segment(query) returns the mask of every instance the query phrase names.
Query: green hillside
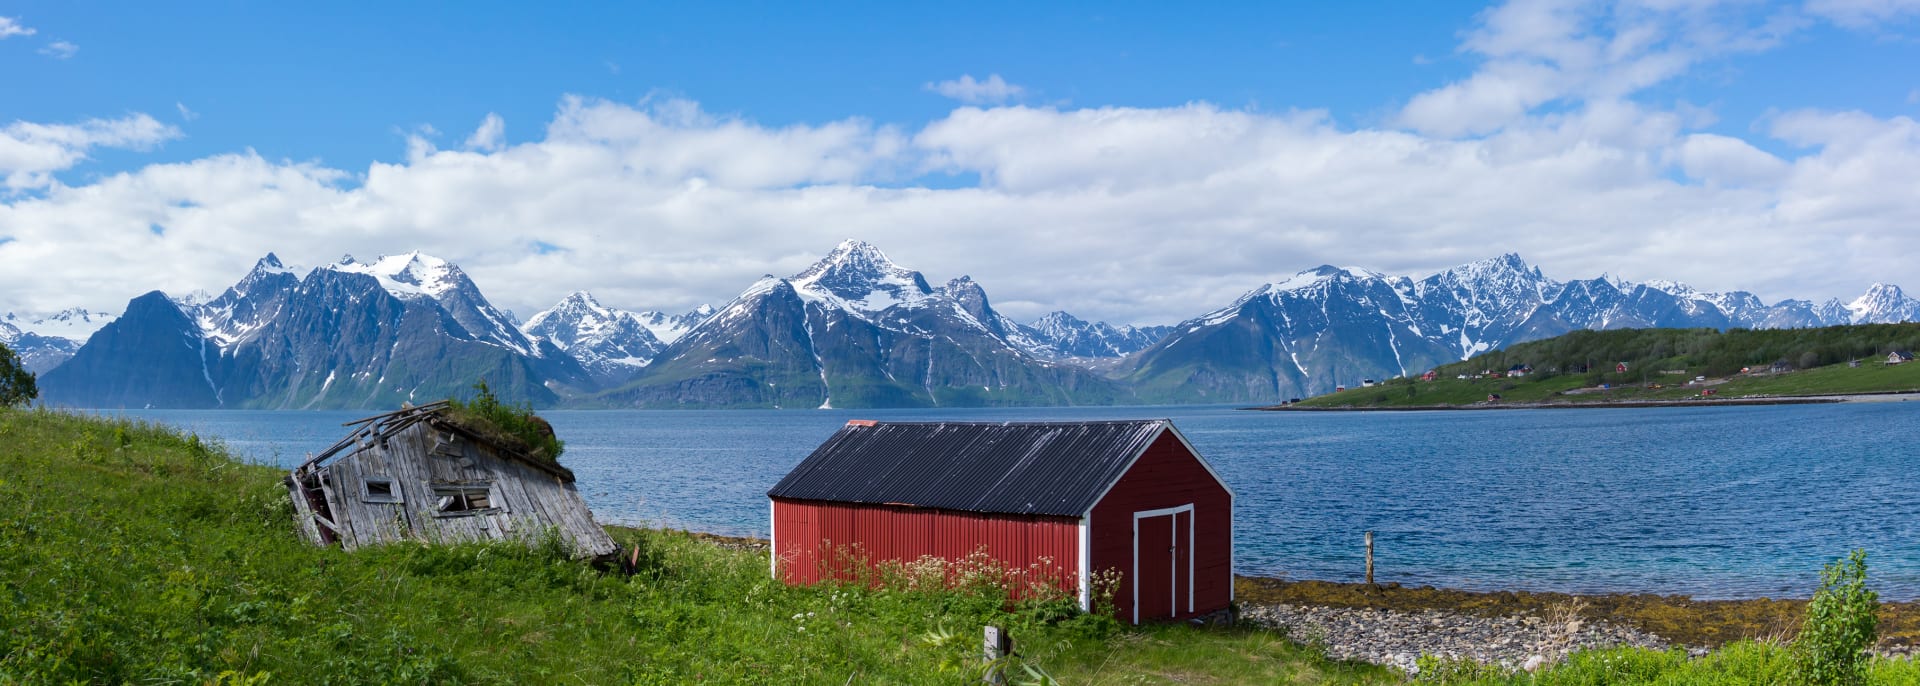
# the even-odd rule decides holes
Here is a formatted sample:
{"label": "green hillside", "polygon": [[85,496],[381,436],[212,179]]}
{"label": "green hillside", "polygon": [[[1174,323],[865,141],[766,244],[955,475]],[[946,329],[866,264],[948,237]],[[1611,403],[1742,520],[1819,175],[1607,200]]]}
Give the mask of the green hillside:
{"label": "green hillside", "polygon": [[[1785,330],[1639,329],[1576,332],[1555,338],[1526,343],[1433,369],[1434,379],[1398,378],[1373,387],[1355,388],[1303,400],[1298,407],[1341,408],[1449,406],[1530,403],[1684,402],[1920,391],[1920,364],[1886,365],[1887,353],[1920,348],[1920,324],[1889,324]],[[1531,370],[1517,377],[1509,371],[1522,364]]]}

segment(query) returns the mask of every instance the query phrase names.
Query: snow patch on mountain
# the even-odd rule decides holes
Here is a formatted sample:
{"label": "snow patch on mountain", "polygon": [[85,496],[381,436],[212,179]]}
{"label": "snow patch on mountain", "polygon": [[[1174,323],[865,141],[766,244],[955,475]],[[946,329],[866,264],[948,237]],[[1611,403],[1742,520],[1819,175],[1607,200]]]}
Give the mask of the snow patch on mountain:
{"label": "snow patch on mountain", "polygon": [[117,314],[97,312],[82,308],[68,308],[54,313],[42,315],[21,314],[10,312],[0,316],[0,322],[24,332],[79,341],[84,341],[95,332],[118,318]]}

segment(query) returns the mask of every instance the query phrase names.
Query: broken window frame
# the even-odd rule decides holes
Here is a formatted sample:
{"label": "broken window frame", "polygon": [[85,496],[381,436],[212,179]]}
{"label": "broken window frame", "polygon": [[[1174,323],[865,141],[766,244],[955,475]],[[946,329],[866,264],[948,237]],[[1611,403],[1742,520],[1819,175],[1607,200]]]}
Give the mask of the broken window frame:
{"label": "broken window frame", "polygon": [[457,517],[496,513],[504,510],[492,482],[483,482],[429,483],[428,487],[433,500],[433,517]]}

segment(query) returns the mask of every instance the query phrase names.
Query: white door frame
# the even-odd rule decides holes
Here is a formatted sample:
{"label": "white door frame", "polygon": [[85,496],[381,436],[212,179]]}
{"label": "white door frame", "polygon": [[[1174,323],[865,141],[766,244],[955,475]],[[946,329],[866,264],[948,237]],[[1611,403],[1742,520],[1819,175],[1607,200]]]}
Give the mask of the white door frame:
{"label": "white door frame", "polygon": [[[1175,507],[1133,512],[1132,521],[1132,570],[1130,574],[1130,584],[1132,588],[1132,622],[1137,625],[1140,621],[1139,590],[1140,549],[1139,524],[1141,519],[1165,516],[1173,516],[1183,512],[1189,514],[1189,542],[1186,559],[1188,571],[1187,598],[1187,612],[1193,612],[1193,575],[1195,530],[1194,503],[1188,503]],[[1178,600],[1179,590],[1178,559],[1169,559],[1170,582],[1169,597],[1171,610],[1176,615],[1180,613]],[[1168,525],[1177,545],[1177,516]]]}

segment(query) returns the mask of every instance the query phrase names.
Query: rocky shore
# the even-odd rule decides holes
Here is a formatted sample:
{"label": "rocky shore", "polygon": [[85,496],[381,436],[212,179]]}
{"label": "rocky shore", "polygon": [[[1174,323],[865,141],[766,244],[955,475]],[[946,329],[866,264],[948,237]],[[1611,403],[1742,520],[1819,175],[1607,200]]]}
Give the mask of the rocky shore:
{"label": "rocky shore", "polygon": [[[1238,577],[1236,587],[1243,622],[1285,631],[1291,641],[1322,645],[1330,656],[1410,669],[1421,654],[1472,660],[1513,670],[1557,662],[1575,651],[1610,647],[1683,648],[1696,657],[1729,642],[1747,639],[1777,640],[1794,635],[1805,612],[1805,600],[1696,600],[1688,597],[1641,594],[1577,595],[1504,591],[1480,592],[1420,587]],[[1920,652],[1920,602],[1881,602],[1877,655],[1910,659]]]}
{"label": "rocky shore", "polygon": [[1669,643],[1659,637],[1634,628],[1581,618],[1576,607],[1569,607],[1545,616],[1483,616],[1439,610],[1401,611],[1366,608],[1323,607],[1279,604],[1242,607],[1241,622],[1283,631],[1291,641],[1321,646],[1329,656],[1397,667],[1413,673],[1420,655],[1471,660],[1512,670],[1527,670],[1562,660],[1577,650],[1625,646],[1666,649]]}

